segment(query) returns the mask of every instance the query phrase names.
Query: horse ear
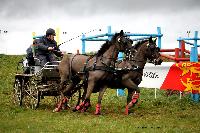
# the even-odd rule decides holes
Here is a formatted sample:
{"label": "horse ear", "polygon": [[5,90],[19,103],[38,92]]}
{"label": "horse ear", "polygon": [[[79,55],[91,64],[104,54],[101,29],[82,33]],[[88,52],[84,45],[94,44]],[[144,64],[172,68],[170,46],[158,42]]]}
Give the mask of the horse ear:
{"label": "horse ear", "polygon": [[155,38],[154,37],[153,42],[156,43],[157,38]]}
{"label": "horse ear", "polygon": [[130,43],[133,44],[133,40],[130,39]]}
{"label": "horse ear", "polygon": [[120,31],[120,36],[123,36],[124,34],[123,30]]}
{"label": "horse ear", "polygon": [[150,42],[152,43],[152,41],[153,43],[152,36],[150,36],[149,41]]}

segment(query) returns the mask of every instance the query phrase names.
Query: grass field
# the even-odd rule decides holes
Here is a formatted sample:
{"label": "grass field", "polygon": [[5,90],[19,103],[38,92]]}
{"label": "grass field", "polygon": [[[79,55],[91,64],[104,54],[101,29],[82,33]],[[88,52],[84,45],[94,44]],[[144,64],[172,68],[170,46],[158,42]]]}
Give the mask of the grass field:
{"label": "grass field", "polygon": [[191,133],[200,132],[200,104],[192,102],[189,97],[189,95],[185,95],[181,100],[177,94],[169,97],[166,96],[165,91],[158,91],[157,98],[154,100],[154,89],[141,89],[141,95],[140,100],[143,101],[140,106],[136,106],[133,113],[127,116],[123,114],[125,109],[126,97],[116,97],[116,91],[111,89],[107,90],[102,102],[102,115],[98,116],[94,116],[95,104],[97,100],[97,94],[92,95],[92,107],[85,113],[73,112],[70,110],[63,111],[58,113],[53,113],[52,111],[54,107],[55,100],[51,97],[46,97],[41,101],[40,106],[37,110],[33,110],[21,107],[18,107],[13,104],[12,97],[12,89],[17,63],[23,56],[14,56],[0,55],[0,128],[0,133],[21,133],[54,132],[58,133],[62,132],[77,133],[94,133],[98,132],[103,133],[133,133],[137,132],[152,133],[160,133],[167,132],[171,133],[178,132]]}

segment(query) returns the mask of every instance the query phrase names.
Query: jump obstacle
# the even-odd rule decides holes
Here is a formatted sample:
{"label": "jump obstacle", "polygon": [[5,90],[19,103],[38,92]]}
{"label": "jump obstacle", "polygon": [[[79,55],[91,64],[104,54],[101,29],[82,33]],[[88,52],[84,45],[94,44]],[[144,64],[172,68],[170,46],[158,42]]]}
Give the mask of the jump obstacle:
{"label": "jump obstacle", "polygon": [[[198,49],[196,49],[200,46],[197,44],[197,40],[200,40],[200,38],[198,38],[198,31],[195,31],[195,35],[194,38],[183,38],[179,37],[177,40],[179,43],[179,48],[171,49],[161,49],[161,52],[175,52],[174,56],[165,54],[162,53],[161,55],[166,58],[173,60],[178,63],[179,62],[183,61],[198,62],[198,61],[200,58],[198,58],[199,54],[198,56]],[[187,44],[191,45],[191,49],[190,51],[185,49],[185,44]],[[188,54],[191,56],[188,58],[184,55]],[[186,40],[194,41],[194,43],[189,42]]]}
{"label": "jump obstacle", "polygon": [[[161,55],[166,58],[170,59],[177,63],[175,67],[174,65],[171,71],[179,71],[180,75],[181,76],[177,76],[174,74],[175,77],[181,80],[181,84],[180,81],[177,81],[179,85],[180,86],[176,87],[175,86],[176,90],[184,91],[188,91],[191,92],[191,96],[193,100],[193,101],[197,102],[199,101],[200,85],[200,80],[198,75],[200,74],[200,65],[198,62],[200,55],[198,55],[198,48],[200,45],[198,45],[197,41],[200,40],[200,38],[198,38],[198,31],[195,31],[194,33],[194,37],[192,38],[183,38],[179,37],[177,40],[179,43],[179,48],[171,49],[161,49],[161,52],[175,52],[174,56],[165,54],[162,53]],[[191,50],[190,51],[185,49],[185,45],[187,44],[191,46]],[[194,41],[194,43],[188,42],[190,41]],[[186,57],[186,54],[190,55],[188,56],[190,57]],[[167,85],[168,87],[170,86],[168,85]],[[167,86],[163,87],[166,88],[166,87]]]}

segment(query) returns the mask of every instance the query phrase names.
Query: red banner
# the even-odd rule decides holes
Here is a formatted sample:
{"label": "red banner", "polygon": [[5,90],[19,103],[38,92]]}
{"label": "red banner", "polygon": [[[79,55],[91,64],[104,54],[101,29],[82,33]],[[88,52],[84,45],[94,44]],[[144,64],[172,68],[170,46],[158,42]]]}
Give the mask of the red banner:
{"label": "red banner", "polygon": [[200,63],[197,63],[185,62],[183,63],[179,63],[173,64],[170,68],[170,69],[160,89],[164,89],[177,90],[181,91],[196,92],[200,92]]}

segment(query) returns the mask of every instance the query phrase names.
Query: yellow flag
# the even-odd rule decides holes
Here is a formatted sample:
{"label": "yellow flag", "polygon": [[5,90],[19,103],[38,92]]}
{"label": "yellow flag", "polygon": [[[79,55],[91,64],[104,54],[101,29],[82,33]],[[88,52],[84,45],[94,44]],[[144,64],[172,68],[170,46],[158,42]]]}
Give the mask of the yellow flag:
{"label": "yellow flag", "polygon": [[56,38],[57,46],[59,43],[59,37],[60,29],[58,28],[56,28]]}

